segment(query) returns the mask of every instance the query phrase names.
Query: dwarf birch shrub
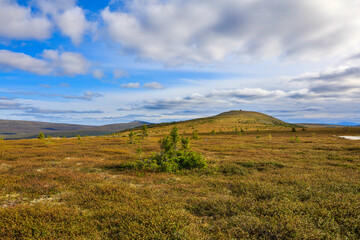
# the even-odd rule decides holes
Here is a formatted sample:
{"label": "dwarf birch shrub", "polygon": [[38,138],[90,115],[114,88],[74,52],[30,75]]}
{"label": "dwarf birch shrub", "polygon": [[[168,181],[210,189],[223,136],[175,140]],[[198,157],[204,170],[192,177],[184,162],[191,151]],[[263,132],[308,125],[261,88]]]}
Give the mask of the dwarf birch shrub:
{"label": "dwarf birch shrub", "polygon": [[206,161],[200,154],[196,152],[191,150],[189,146],[190,142],[189,138],[180,137],[177,127],[174,127],[171,131],[169,135],[160,140],[160,145],[161,151],[152,155],[147,159],[138,161],[135,165],[135,167],[141,170],[149,170],[165,172],[175,172],[179,170],[186,169],[192,169],[196,168],[201,169],[207,167]]}
{"label": "dwarf birch shrub", "polygon": [[127,135],[129,136],[129,140],[128,143],[131,144],[135,144],[135,140],[136,134],[132,131]]}
{"label": "dwarf birch shrub", "polygon": [[44,139],[45,137],[44,133],[40,132],[37,137],[39,139]]}
{"label": "dwarf birch shrub", "polygon": [[192,134],[192,139],[196,140],[200,139],[199,135],[197,130],[194,130]]}
{"label": "dwarf birch shrub", "polygon": [[149,136],[148,128],[147,128],[146,124],[143,124],[142,127],[142,135],[141,135],[143,139]]}

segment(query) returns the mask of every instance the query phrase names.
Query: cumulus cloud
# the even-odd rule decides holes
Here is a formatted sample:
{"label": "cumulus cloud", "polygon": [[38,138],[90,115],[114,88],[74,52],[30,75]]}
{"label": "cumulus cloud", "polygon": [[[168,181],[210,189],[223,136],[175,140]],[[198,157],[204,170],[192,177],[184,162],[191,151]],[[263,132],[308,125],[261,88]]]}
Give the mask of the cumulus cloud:
{"label": "cumulus cloud", "polygon": [[72,0],[61,0],[57,1],[43,0],[37,0],[36,3],[41,10],[45,13],[49,14],[60,30],[63,35],[70,37],[73,43],[77,45],[81,43],[83,39],[83,36],[93,28],[95,24],[87,21],[84,10],[78,6],[76,6],[76,1]]}
{"label": "cumulus cloud", "polygon": [[43,40],[49,38],[51,34],[51,29],[52,25],[50,21],[45,17],[41,16],[36,16],[32,13],[30,8],[23,7],[19,5],[14,1],[10,0],[0,0],[0,37],[11,39],[19,39],[23,40],[30,39]]}
{"label": "cumulus cloud", "polygon": [[164,86],[157,82],[148,82],[150,83],[146,83],[142,86],[145,88],[150,89],[163,89],[164,87]]}
{"label": "cumulus cloud", "polygon": [[73,8],[76,4],[76,0],[58,0],[54,1],[50,0],[34,0],[36,6],[40,8],[43,12],[50,14],[57,14],[58,12],[62,12],[69,9]]}
{"label": "cumulus cloud", "polygon": [[125,83],[120,86],[123,88],[139,88],[140,86],[139,82],[135,82],[137,83]]}
{"label": "cumulus cloud", "polygon": [[43,55],[42,55],[44,59],[50,60],[53,67],[53,68],[58,70],[60,74],[73,76],[79,74],[85,74],[87,73],[89,68],[90,68],[90,64],[81,54],[72,52],[64,52],[60,53],[56,50],[44,50]]}
{"label": "cumulus cloud", "polygon": [[87,21],[83,10],[79,7],[74,7],[74,8],[67,10],[63,13],[55,17],[56,22],[63,34],[70,37],[73,43],[77,44],[81,43],[84,34],[91,28],[91,24]]}
{"label": "cumulus cloud", "polygon": [[166,1],[158,0],[151,1],[143,0],[127,2],[126,7],[112,12],[109,7],[102,11],[101,15],[106,25],[110,37],[124,48],[134,52],[142,58],[154,59],[169,64],[206,63],[214,61],[221,61],[229,57],[238,58],[277,58],[310,59],[312,60],[352,53],[359,50],[360,24],[360,6],[357,0],[342,1],[338,0],[309,0],[297,1],[279,0],[269,1],[265,0],[251,1],[216,0],[209,1],[203,0],[187,0],[183,1],[173,0]]}
{"label": "cumulus cloud", "polygon": [[0,50],[0,65],[2,68],[17,69],[41,75],[51,74],[52,70],[47,62],[41,59],[37,59],[23,53],[19,53],[6,50]]}
{"label": "cumulus cloud", "polygon": [[48,75],[52,74],[65,75],[72,76],[80,74],[86,74],[90,68],[90,64],[82,55],[78,53],[68,52],[62,52],[60,53],[56,50],[44,50],[42,55],[42,59],[35,58],[30,56],[23,53],[19,53],[6,50],[0,50],[0,66],[4,69],[16,69],[33,73],[41,75]]}
{"label": "cumulus cloud", "polygon": [[31,3],[40,10],[37,14],[33,13],[31,7],[22,7],[13,0],[0,0],[0,36],[9,39],[16,39],[25,40],[29,39],[44,40],[50,37],[53,29],[54,29],[53,25],[56,25],[63,35],[70,37],[73,43],[77,44],[81,43],[84,35],[88,32],[96,28],[96,23],[87,21],[84,10],[78,6],[76,6],[76,1],[72,0],[59,0],[55,1],[45,0],[34,0]]}

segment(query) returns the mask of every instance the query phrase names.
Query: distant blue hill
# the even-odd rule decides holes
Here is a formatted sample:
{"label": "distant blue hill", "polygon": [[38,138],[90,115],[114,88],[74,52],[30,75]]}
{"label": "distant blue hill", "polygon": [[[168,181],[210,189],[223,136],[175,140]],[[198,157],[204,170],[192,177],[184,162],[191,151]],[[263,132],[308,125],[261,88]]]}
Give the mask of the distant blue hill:
{"label": "distant blue hill", "polygon": [[4,120],[0,119],[0,137],[4,137],[6,139],[34,138],[41,132],[47,135],[50,135],[54,137],[62,136],[69,137],[74,137],[77,135],[86,136],[84,135],[92,136],[96,136],[109,134],[136,127],[138,127],[144,124],[150,124],[150,123],[139,121],[134,121],[129,123],[107,124],[109,125],[97,126],[82,125],[72,124],[52,123],[46,122],[28,121],[10,120]]}
{"label": "distant blue hill", "polygon": [[359,123],[347,122],[340,122],[335,125],[351,126],[360,126],[360,124]]}
{"label": "distant blue hill", "polygon": [[337,123],[296,123],[296,124],[309,127],[360,127],[360,125],[358,123],[346,122],[341,122]]}

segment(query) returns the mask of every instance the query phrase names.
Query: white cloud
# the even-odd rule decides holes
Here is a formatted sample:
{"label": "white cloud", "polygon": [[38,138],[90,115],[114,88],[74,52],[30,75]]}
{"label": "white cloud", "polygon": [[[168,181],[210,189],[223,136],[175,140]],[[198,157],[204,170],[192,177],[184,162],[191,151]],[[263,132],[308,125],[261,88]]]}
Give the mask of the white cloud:
{"label": "white cloud", "polygon": [[30,56],[23,53],[19,53],[6,50],[0,50],[0,65],[4,68],[17,69],[41,75],[46,75],[51,73],[52,71],[47,62],[43,60],[34,58]]}
{"label": "white cloud", "polygon": [[146,83],[142,86],[149,89],[163,89],[164,87],[164,86],[157,82],[148,82],[150,83]]}
{"label": "white cloud", "polygon": [[11,101],[4,101],[0,102],[0,110],[17,110],[22,108],[22,105],[18,103]]}
{"label": "white cloud", "polygon": [[297,78],[290,80],[292,82],[297,82],[304,83],[308,84],[308,94],[312,94],[316,96],[327,97],[337,97],[340,99],[347,97],[357,97],[360,93],[360,71],[359,62],[355,59],[350,60],[345,65],[341,65],[336,67],[330,67],[322,71],[318,72],[312,72],[303,74]]}
{"label": "white cloud", "polygon": [[221,97],[234,98],[248,101],[251,100],[261,99],[265,98],[280,97],[285,96],[285,92],[280,90],[271,91],[263,89],[257,88],[254,89],[250,88],[243,88],[245,89],[240,89],[220,90],[215,90],[208,94],[208,97]]}
{"label": "white cloud", "polygon": [[263,89],[255,88],[257,89],[244,88],[246,89],[227,89],[215,90],[211,91],[205,95],[197,93],[184,97],[179,97],[163,99],[153,100],[146,100],[140,108],[148,110],[166,110],[181,109],[185,110],[192,109],[197,111],[204,108],[204,106],[219,107],[230,107],[235,105],[239,103],[246,103],[259,100],[270,99],[275,99],[283,97],[286,97],[286,92],[279,90],[271,91]]}
{"label": "white cloud", "polygon": [[49,0],[34,0],[35,5],[41,9],[44,13],[53,14],[53,15],[58,13],[59,12],[64,11],[70,9],[75,6],[76,2],[76,0],[55,0],[57,1]]}
{"label": "white cloud", "polygon": [[113,72],[113,76],[115,79],[119,79],[125,77],[127,77],[129,75],[127,71],[119,69],[114,69]]}
{"label": "white cloud", "polygon": [[42,0],[37,0],[36,2],[39,8],[45,13],[49,14],[59,28],[62,34],[71,38],[72,42],[77,45],[81,43],[85,34],[93,28],[95,24],[87,21],[84,10],[78,6],[76,6],[76,1],[72,0],[60,0],[56,1]]}
{"label": "white cloud", "polygon": [[67,10],[63,13],[55,17],[56,22],[60,29],[63,34],[70,37],[73,43],[78,44],[82,42],[83,36],[90,28],[91,27],[90,23],[86,20],[85,15],[83,9],[82,9],[78,7],[74,7],[74,8]]}
{"label": "white cloud", "polygon": [[125,83],[120,86],[123,88],[139,88],[140,86],[139,82],[135,82],[137,83]]}
{"label": "white cloud", "polygon": [[60,97],[68,99],[74,99],[85,100],[90,101],[94,99],[92,98],[100,97],[103,95],[99,93],[90,92],[92,91],[88,91],[84,93],[83,96],[74,96],[70,95],[60,96]]}
{"label": "white cloud", "polygon": [[0,50],[0,66],[5,69],[16,69],[24,71],[41,75],[49,75],[53,74],[74,76],[80,74],[87,74],[90,64],[81,54],[70,52],[64,52],[60,53],[56,50],[44,50],[42,59],[35,58],[30,56],[23,53],[19,53],[6,50]]}
{"label": "white cloud", "polygon": [[105,75],[104,74],[101,70],[97,69],[93,71],[93,77],[100,80],[103,78],[104,78]]}
{"label": "white cloud", "polygon": [[30,8],[23,7],[19,5],[14,1],[8,0],[0,0],[0,37],[11,39],[32,39],[43,40],[49,38],[51,34],[51,23],[46,17],[40,16],[36,16],[32,13]]}
{"label": "white cloud", "polygon": [[299,1],[277,0],[240,1],[226,0],[187,0],[183,1],[173,0],[164,1],[160,0],[137,0],[126,3],[126,11],[112,11],[108,8],[102,11],[101,15],[106,25],[110,37],[124,48],[133,51],[142,58],[154,59],[169,64],[205,63],[216,61],[222,61],[228,58],[279,58],[306,59],[315,60],[352,53],[360,49],[360,14],[360,6],[358,0],[343,1],[339,0],[307,0]]}
{"label": "white cloud", "polygon": [[[52,98],[54,97],[66,99],[70,99],[85,100],[89,101],[94,99],[95,98],[102,97],[103,95],[99,93],[97,93],[90,91],[85,92],[81,95],[69,95],[50,93],[46,93],[35,91],[10,91],[6,90],[8,91],[3,91],[6,92],[8,94],[16,96],[35,96],[48,97]],[[41,86],[47,88],[52,86],[47,85],[49,86],[44,85],[46,86]],[[0,99],[1,100],[9,100],[7,99]]]}
{"label": "white cloud", "polygon": [[80,54],[79,53],[67,52],[60,53],[56,50],[44,50],[43,57],[45,59],[46,59],[50,60],[52,64],[54,69],[58,69],[56,70],[60,72],[58,73],[64,75],[69,75],[71,76],[81,74],[85,74],[87,73],[89,68],[90,68],[90,63]]}

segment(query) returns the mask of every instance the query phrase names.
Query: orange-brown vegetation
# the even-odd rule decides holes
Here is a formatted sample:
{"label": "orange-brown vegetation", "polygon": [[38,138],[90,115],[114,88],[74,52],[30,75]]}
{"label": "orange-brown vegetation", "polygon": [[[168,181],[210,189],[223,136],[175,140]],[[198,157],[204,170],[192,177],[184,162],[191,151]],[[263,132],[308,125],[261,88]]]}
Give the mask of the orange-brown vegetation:
{"label": "orange-brown vegetation", "polygon": [[[160,150],[158,141],[172,126],[161,126],[149,127],[149,137],[142,139],[140,135],[134,144],[130,144],[126,132],[112,136],[63,139],[61,138],[0,141],[0,239],[7,239],[238,239],[360,239],[360,142],[343,139],[338,135],[360,135],[360,128],[308,128],[304,131],[291,132],[291,126],[274,126],[239,123],[214,120],[204,125],[196,121],[184,122],[177,125],[181,134],[184,130],[187,137],[191,137],[194,130],[198,130],[200,138],[191,142],[192,149],[202,154],[207,160],[208,167],[204,169],[184,170],[173,173],[145,171],[121,168],[124,164],[134,162],[140,159],[138,148],[142,149],[142,158]],[[239,131],[233,131],[236,123]],[[239,132],[242,127],[245,133]]]}

